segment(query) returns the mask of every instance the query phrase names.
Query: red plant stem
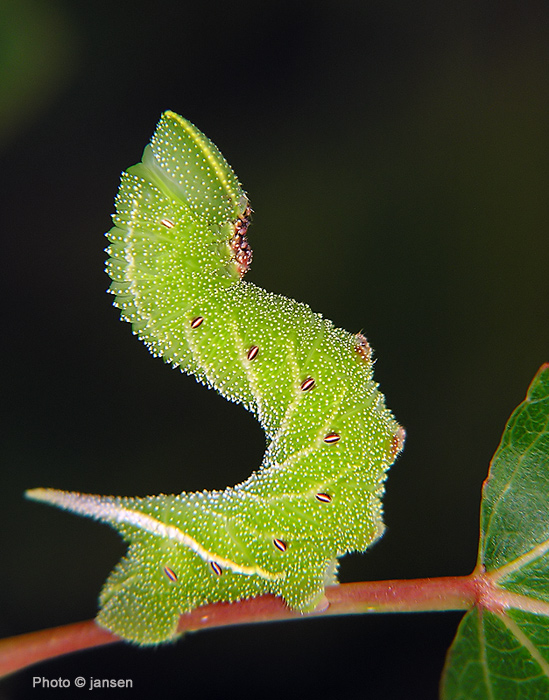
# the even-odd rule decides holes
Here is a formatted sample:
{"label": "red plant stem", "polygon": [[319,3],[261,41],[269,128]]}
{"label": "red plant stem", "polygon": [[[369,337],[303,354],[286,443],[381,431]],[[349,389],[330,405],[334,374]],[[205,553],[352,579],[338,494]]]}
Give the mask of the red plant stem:
{"label": "red plant stem", "polygon": [[[326,602],[309,615],[304,615],[289,609],[280,598],[268,595],[232,603],[217,603],[202,606],[180,617],[179,632],[195,631],[203,629],[253,623],[336,615],[372,613],[437,611],[448,610],[466,610],[479,603],[486,604],[487,580],[479,570],[468,576],[425,579],[381,581],[343,584],[326,588]],[[103,629],[90,620],[0,640],[0,677],[28,667],[42,661],[87,648],[97,647],[119,641],[118,637]]]}
{"label": "red plant stem", "polygon": [[89,620],[63,626],[51,628],[0,640],[0,677],[28,667],[45,660],[54,658],[83,649],[97,647],[120,640],[105,629],[98,627],[93,620]]}

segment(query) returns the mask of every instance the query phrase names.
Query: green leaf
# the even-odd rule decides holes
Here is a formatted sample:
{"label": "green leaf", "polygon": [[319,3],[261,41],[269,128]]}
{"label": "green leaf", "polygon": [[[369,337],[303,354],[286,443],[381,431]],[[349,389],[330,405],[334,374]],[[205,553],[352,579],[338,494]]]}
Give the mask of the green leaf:
{"label": "green leaf", "polygon": [[483,487],[479,555],[476,573],[479,587],[478,602],[474,609],[465,615],[448,655],[441,688],[442,700],[505,700],[549,697],[549,363],[539,370],[530,386],[526,399],[513,413],[505,429],[501,443],[493,458],[488,477]]}

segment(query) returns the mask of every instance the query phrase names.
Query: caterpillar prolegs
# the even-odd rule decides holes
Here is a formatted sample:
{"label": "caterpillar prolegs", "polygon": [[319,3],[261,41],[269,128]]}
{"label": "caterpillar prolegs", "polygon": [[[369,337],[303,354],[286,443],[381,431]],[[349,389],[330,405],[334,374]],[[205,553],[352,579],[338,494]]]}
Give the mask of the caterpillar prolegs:
{"label": "caterpillar prolegs", "polygon": [[336,582],[337,558],[351,551],[365,551],[383,532],[381,499],[386,472],[403,446],[404,434],[388,409],[372,377],[371,349],[364,337],[337,328],[303,304],[266,291],[242,279],[252,259],[246,233],[252,216],[248,200],[231,168],[216,147],[200,131],[176,113],[164,113],[140,163],[123,172],[109,239],[107,270],[121,316],[155,354],[253,412],[266,432],[267,448],[261,467],[242,484],[220,491],[139,498],[105,497],[37,488],[26,495],[111,524],[130,544],[126,555],[110,575],[100,595],[99,623],[123,638],[143,644],[155,644],[175,638],[179,615],[204,603],[233,601],[269,592],[282,597],[291,608],[305,612],[316,608],[327,585]]}

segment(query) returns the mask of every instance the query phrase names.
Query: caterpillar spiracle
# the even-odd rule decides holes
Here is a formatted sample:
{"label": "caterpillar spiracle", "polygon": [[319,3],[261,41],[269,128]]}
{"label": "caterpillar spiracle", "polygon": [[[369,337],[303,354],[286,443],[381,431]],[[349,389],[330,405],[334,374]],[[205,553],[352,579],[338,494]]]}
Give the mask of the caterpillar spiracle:
{"label": "caterpillar spiracle", "polygon": [[371,349],[364,336],[339,329],[305,305],[266,291],[243,279],[253,256],[247,238],[252,208],[234,173],[214,144],[187,120],[172,112],[165,112],[140,162],[122,174],[109,241],[107,271],[121,316],[153,353],[254,413],[266,433],[267,447],[261,467],[242,483],[224,490],[140,498],[88,495],[43,488],[28,491],[26,496],[111,524],[129,544],[127,553],[110,575],[101,591],[98,623],[123,638],[142,644],[155,644],[175,638],[180,614],[206,603],[237,600],[271,593],[282,597],[293,610],[311,611],[322,601],[325,586],[336,583],[337,559],[349,551],[365,551],[384,531],[381,500],[386,473],[404,444],[404,430],[396,423],[372,377]]}

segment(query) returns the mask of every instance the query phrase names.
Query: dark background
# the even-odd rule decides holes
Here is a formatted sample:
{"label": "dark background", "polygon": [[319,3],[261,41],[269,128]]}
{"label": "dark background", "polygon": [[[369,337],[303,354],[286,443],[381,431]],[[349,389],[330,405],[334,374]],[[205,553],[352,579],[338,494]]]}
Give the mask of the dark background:
{"label": "dark background", "polygon": [[[5,0],[0,7],[0,103],[2,403],[0,637],[94,617],[99,588],[124,549],[116,534],[107,527],[22,499],[26,487],[46,486],[105,494],[134,495],[223,487],[245,478],[261,462],[264,435],[249,414],[150,357],[112,307],[103,270],[105,238],[121,169],[138,161],[162,110],[173,109],[197,124],[221,149],[247,189],[255,212],[250,235],[255,257],[249,280],[302,301],[350,331],[364,330],[377,353],[376,376],[396,416],[408,430],[407,450],[390,473],[385,501],[387,534],[369,553],[344,559],[342,581],[468,574],[475,565],[481,485],[505,423],[541,363],[548,360],[549,9],[546,2],[474,0],[414,3],[383,1],[150,2]],[[134,678],[134,697],[170,692],[172,697],[436,698],[439,673],[460,616],[448,613],[360,617],[255,626],[192,635],[175,645],[149,651],[121,645],[59,659],[18,674],[0,686],[0,699],[36,698],[31,676]]]}

